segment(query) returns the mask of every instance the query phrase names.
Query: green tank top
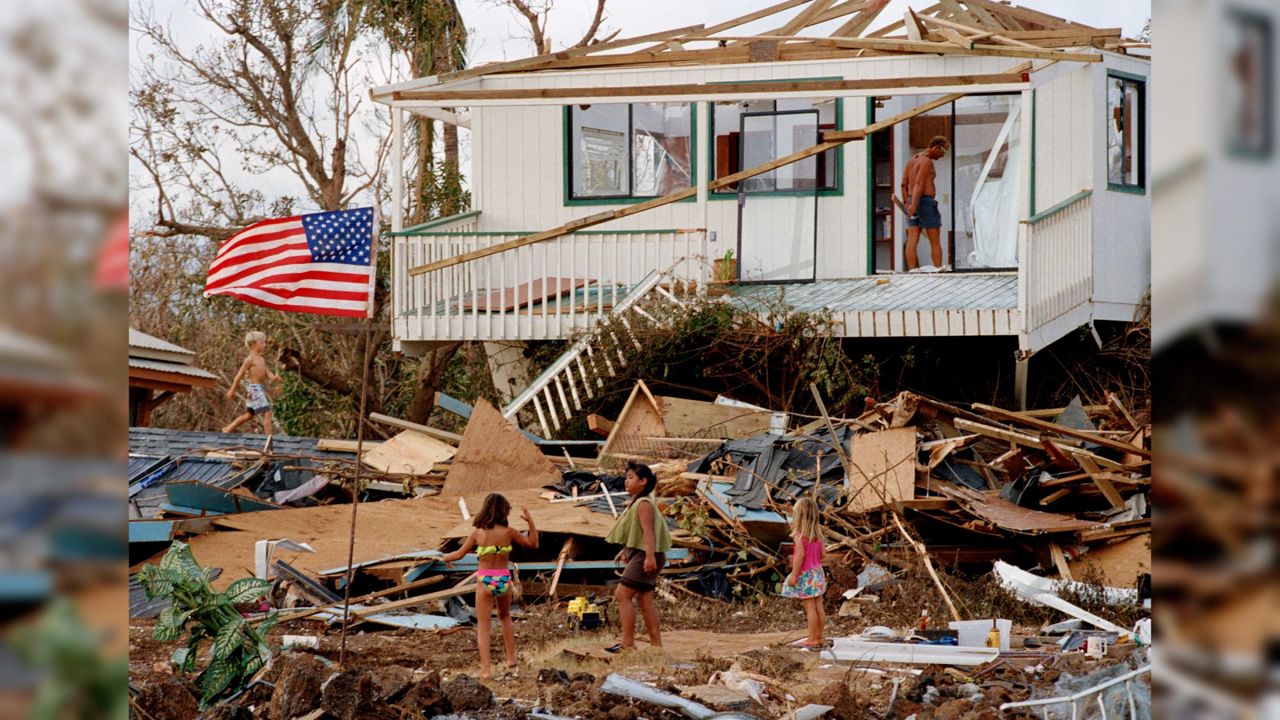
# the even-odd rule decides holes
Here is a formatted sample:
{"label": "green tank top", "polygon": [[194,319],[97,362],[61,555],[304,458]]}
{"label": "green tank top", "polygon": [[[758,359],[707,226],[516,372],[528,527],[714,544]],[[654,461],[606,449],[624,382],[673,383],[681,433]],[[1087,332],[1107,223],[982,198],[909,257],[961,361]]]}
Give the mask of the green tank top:
{"label": "green tank top", "polygon": [[672,548],[671,537],[666,522],[651,496],[645,496],[630,504],[618,519],[606,538],[607,542],[618,544],[631,548],[645,550],[644,531],[638,511],[641,502],[647,501],[652,506],[654,513],[654,553],[664,553]]}

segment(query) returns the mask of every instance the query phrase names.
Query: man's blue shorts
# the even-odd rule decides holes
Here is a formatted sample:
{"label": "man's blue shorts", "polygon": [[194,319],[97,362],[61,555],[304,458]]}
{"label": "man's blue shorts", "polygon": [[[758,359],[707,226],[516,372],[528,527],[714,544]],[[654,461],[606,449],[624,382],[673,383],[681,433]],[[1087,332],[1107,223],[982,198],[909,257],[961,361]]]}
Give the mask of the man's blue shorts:
{"label": "man's blue shorts", "polygon": [[917,206],[917,215],[908,219],[908,227],[931,228],[940,228],[942,224],[941,214],[935,197],[926,195],[921,197]]}

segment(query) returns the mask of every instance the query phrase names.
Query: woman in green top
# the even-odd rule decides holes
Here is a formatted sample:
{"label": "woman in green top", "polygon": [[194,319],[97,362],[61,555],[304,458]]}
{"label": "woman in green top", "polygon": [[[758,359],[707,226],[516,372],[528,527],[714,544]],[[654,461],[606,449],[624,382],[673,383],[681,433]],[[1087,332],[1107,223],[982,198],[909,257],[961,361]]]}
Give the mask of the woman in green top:
{"label": "woman in green top", "polygon": [[665,564],[665,554],[671,547],[671,539],[665,520],[657,508],[652,495],[658,480],[649,466],[631,460],[626,467],[625,488],[632,498],[625,511],[617,520],[606,540],[623,546],[616,559],[626,565],[614,597],[618,602],[622,632],[621,642],[606,649],[612,652],[635,647],[636,604],[643,615],[652,647],[662,647],[659,620],[653,595],[661,570]]}

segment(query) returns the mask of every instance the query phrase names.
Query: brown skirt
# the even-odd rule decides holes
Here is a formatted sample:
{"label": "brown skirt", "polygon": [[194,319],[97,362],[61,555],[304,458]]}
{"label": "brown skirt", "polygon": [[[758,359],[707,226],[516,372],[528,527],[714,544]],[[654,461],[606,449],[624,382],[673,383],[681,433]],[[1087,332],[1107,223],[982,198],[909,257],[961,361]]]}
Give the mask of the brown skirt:
{"label": "brown skirt", "polygon": [[661,571],[665,565],[665,553],[655,553],[656,567],[655,572],[649,573],[644,571],[645,551],[634,548],[627,548],[627,553],[625,557],[625,567],[622,574],[621,585],[640,592],[649,592],[655,589]]}

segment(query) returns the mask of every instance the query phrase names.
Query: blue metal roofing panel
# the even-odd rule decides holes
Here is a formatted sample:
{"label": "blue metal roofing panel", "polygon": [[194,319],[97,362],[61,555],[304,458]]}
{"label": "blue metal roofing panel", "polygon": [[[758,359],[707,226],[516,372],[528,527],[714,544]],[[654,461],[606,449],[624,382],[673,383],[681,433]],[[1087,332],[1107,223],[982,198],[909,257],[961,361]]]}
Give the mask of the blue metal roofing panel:
{"label": "blue metal roofing panel", "polygon": [[[267,436],[249,433],[225,433],[209,431],[192,431],[145,427],[134,427],[129,430],[130,452],[135,454],[180,456],[185,455],[202,455],[209,450],[224,450],[238,448],[262,449],[265,445]],[[317,438],[275,435],[272,446],[274,452],[290,455],[313,455],[323,457],[336,457],[353,458],[355,453],[348,453],[316,450]]]}
{"label": "blue metal roofing panel", "polygon": [[811,283],[732,285],[732,294],[725,299],[742,309],[757,312],[779,309],[807,312],[829,311],[834,313],[927,310],[1011,310],[1017,308],[1017,273],[907,273],[845,279],[821,280]]}

